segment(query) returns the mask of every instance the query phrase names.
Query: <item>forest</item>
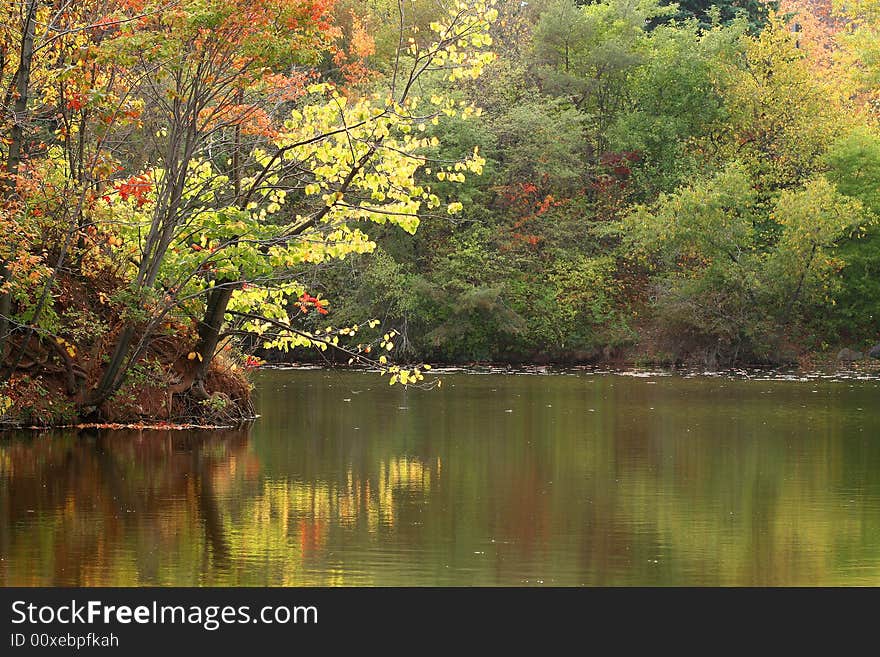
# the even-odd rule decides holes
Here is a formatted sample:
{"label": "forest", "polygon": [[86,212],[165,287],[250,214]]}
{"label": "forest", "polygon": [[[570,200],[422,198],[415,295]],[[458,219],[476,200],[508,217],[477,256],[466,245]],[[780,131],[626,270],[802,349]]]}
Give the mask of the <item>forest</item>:
{"label": "forest", "polygon": [[316,360],[376,369],[391,384],[426,385],[431,363],[560,363],[653,364],[714,370],[738,366],[816,365],[845,346],[851,355],[880,341],[875,315],[880,314],[880,127],[880,3],[873,0],[831,6],[819,1],[533,0],[16,0],[0,8],[0,224],[0,423],[49,425],[82,422],[230,422],[253,415],[248,371],[267,362]]}

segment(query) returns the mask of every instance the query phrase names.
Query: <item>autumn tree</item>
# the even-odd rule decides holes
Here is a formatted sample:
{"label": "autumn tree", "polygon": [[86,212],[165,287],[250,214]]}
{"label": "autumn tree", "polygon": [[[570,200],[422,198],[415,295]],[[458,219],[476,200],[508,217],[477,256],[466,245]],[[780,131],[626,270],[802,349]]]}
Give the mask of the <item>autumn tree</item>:
{"label": "autumn tree", "polygon": [[[81,41],[75,61],[59,76],[51,65],[40,86],[41,99],[58,110],[53,140],[35,171],[79,190],[76,217],[60,221],[68,237],[52,241],[49,248],[70,255],[47,280],[43,318],[18,323],[39,340],[62,346],[63,358],[74,377],[69,390],[80,410],[99,413],[125,384],[131,371],[153,361],[166,344],[171,393],[189,393],[196,400],[212,399],[204,384],[221,340],[249,331],[274,347],[313,346],[324,348],[357,333],[358,326],[311,332],[296,329],[287,312],[295,299],[302,309],[326,315],[327,301],[310,295],[298,277],[321,262],[371,251],[375,245],[358,226],[364,223],[393,224],[413,233],[426,211],[459,212],[461,204],[445,201],[431,191],[430,179],[436,175],[453,183],[481,170],[482,158],[476,153],[431,167],[425,156],[437,142],[422,135],[439,116],[476,113],[442,93],[442,85],[477,76],[492,56],[487,28],[495,13],[490,5],[457,2],[438,12],[425,30],[405,22],[404,6],[400,7],[401,45],[383,91],[358,95],[321,81],[320,66],[341,33],[332,23],[332,3],[291,1],[171,3],[135,0],[117,3],[102,20],[65,33]],[[47,320],[59,316],[52,296],[74,278],[100,290],[98,312],[106,326],[91,355],[83,354]],[[24,203],[57,220],[59,211],[42,196],[31,194]],[[429,78],[441,83],[427,99],[417,97],[418,84]],[[422,374],[388,365],[393,379],[406,383]],[[391,333],[381,346],[391,348]],[[167,340],[174,332],[181,342]]]}

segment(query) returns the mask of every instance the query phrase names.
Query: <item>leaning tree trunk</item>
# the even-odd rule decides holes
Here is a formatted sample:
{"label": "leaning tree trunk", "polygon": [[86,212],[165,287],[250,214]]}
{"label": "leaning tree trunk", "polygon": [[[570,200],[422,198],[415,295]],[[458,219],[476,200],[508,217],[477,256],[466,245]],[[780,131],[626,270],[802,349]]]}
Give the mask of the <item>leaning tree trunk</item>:
{"label": "leaning tree trunk", "polygon": [[[182,203],[186,179],[186,171],[194,153],[196,137],[194,127],[189,125],[185,131],[184,150],[179,160],[174,161],[170,154],[167,159],[172,162],[168,176],[171,181],[167,188],[163,189],[162,196],[167,199],[167,204],[157,201],[157,206],[145,244],[144,253],[135,282],[135,287],[141,291],[152,288],[158,278],[160,266],[171,243]],[[137,332],[137,327],[129,323],[122,330],[117,340],[109,362],[97,386],[88,399],[86,406],[96,407],[104,402],[119,388],[125,376],[132,344]]]}
{"label": "leaning tree trunk", "polygon": [[[227,307],[236,286],[233,281],[222,279],[217,281],[208,294],[205,313],[198,327],[199,342],[196,348],[199,358],[190,392],[195,396],[204,399],[211,397],[204,384],[212,360],[218,345]],[[242,133],[240,124],[236,124],[233,130],[232,177],[236,201],[240,203],[242,191],[241,185],[242,177],[241,159]],[[242,90],[237,90],[235,97],[236,103],[240,105],[244,102]]]}
{"label": "leaning tree trunk", "polygon": [[205,400],[210,396],[203,385],[210,365],[218,345],[226,311],[235,287],[235,282],[226,280],[218,280],[208,295],[205,314],[198,328],[199,342],[196,348],[196,352],[199,357],[191,390],[194,396]]}

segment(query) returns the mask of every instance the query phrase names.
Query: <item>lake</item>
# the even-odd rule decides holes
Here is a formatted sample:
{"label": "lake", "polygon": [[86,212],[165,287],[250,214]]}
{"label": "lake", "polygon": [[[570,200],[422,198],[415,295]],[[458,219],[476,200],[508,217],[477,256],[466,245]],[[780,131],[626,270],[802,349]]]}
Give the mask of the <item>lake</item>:
{"label": "lake", "polygon": [[643,371],[625,375],[584,370],[553,374],[443,373],[439,390],[402,389],[371,372],[288,369],[259,371],[255,377],[259,419],[243,430],[10,433],[0,435],[0,585],[208,585],[525,585],[878,585],[880,578],[880,382],[866,379],[671,376]]}

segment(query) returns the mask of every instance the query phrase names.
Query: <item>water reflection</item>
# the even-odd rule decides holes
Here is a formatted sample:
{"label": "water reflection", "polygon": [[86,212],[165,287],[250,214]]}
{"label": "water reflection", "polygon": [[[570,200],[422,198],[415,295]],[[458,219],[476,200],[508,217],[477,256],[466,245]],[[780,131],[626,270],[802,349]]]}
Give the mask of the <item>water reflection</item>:
{"label": "water reflection", "polygon": [[261,419],[243,430],[215,432],[107,432],[87,434],[9,435],[0,440],[0,585],[241,585],[776,584],[880,584],[880,414],[870,406],[878,391],[876,382],[781,382],[603,376],[447,376],[442,391],[391,390],[372,374],[311,372],[264,372],[259,382]]}
{"label": "water reflection", "polygon": [[181,574],[191,583],[193,569],[209,558],[218,567],[229,560],[229,547],[223,522],[222,497],[230,491],[257,487],[260,466],[249,449],[246,432],[183,433],[118,431],[76,435],[70,432],[39,437],[13,437],[0,447],[0,514],[0,582],[6,585],[122,585],[171,583]]}

